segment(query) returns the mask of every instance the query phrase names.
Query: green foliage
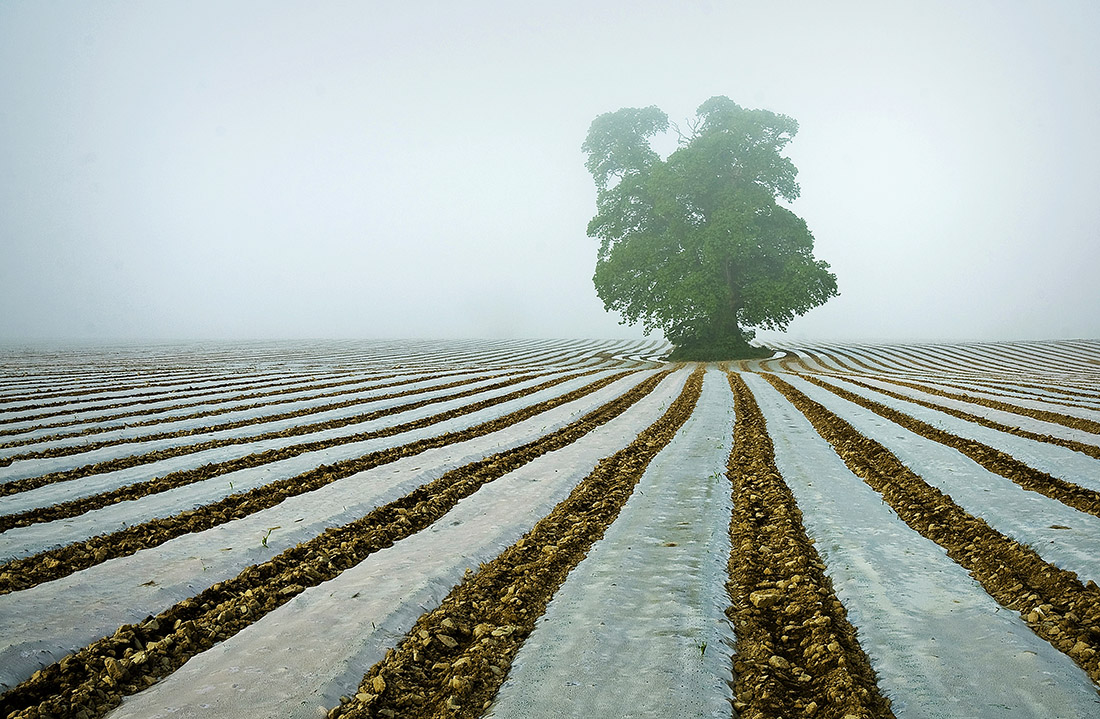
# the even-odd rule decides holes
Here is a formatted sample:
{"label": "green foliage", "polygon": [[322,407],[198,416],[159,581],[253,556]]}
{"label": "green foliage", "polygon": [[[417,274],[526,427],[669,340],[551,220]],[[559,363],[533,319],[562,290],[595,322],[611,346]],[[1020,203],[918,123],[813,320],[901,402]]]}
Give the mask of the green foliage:
{"label": "green foliage", "polygon": [[664,161],[652,148],[649,139],[671,127],[666,115],[656,107],[624,108],[595,118],[582,148],[588,155],[586,165],[597,185],[597,213],[588,226],[588,235],[601,240],[593,281],[606,309],[620,312],[626,323],[641,322],[646,332],[659,330],[678,348],[673,358],[707,360],[759,356],[759,349],[748,345],[754,334],[747,327],[784,329],[793,318],[837,295],[836,279],[825,263],[813,259],[813,236],[802,219],[776,202],[798,198],[797,168],[780,153],[798,130],[794,119],[764,110],[746,110],[724,97],[713,97],[701,105],[687,135],[680,133],[680,146]]}

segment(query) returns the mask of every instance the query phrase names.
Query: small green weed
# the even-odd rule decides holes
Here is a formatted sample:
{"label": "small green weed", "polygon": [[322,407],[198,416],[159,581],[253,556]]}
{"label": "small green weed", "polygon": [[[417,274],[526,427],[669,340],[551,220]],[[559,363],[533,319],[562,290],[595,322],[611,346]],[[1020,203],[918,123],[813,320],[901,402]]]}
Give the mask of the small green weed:
{"label": "small green weed", "polygon": [[282,528],[279,526],[275,526],[268,529],[266,533],[261,540],[262,546],[266,548],[268,545],[268,539],[272,532],[276,529]]}

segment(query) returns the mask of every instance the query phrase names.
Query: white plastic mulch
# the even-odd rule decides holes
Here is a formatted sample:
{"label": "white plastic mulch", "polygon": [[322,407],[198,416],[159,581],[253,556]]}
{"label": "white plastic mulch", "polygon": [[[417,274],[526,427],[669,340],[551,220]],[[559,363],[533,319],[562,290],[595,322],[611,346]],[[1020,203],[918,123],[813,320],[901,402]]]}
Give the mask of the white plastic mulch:
{"label": "white plastic mulch", "polygon": [[766,418],[775,449],[777,466],[803,511],[803,523],[826,563],[835,588],[859,634],[859,638],[899,719],[914,717],[966,717],[970,719],[1035,719],[1041,717],[1090,718],[1100,713],[1100,699],[1092,682],[1068,657],[1035,635],[1017,614],[1000,607],[965,570],[948,558],[942,548],[908,528],[873,490],[852,474],[802,414],[759,376],[744,375]]}
{"label": "white plastic mulch", "polygon": [[467,570],[491,559],[522,536],[604,458],[627,444],[666,409],[680,390],[688,372],[682,371],[664,381],[656,390],[624,413],[566,448],[547,454],[482,488],[429,528],[374,554],[332,580],[309,589],[247,629],[194,658],[162,682],[128,699],[110,715],[111,719],[174,717],[315,717],[338,702],[340,695],[354,692],[365,671],[399,640],[425,610],[437,605]]}
{"label": "white plastic mulch", "polygon": [[[845,389],[908,415],[959,437],[978,441],[1008,454],[1026,465],[1066,481],[1100,491],[1100,462],[1090,456],[1059,446],[1006,433],[955,417],[939,410],[932,409],[865,389],[836,378],[822,378],[828,383]],[[1026,429],[1034,429],[1035,420],[1025,417],[1018,417],[1019,422],[1016,426]],[[1096,443],[1095,435],[1090,435]],[[1062,427],[1071,432],[1077,431]]]}
{"label": "white plastic mulch", "polygon": [[[549,399],[597,380],[599,374],[578,378],[510,401],[404,433],[340,445],[304,453],[282,460],[235,471],[138,499],[114,504],[67,519],[15,528],[0,534],[0,560],[22,557],[157,518],[164,517],[213,502],[232,494],[244,492],[282,478],[291,477],[324,464],[329,464],[449,432],[461,430],[505,415],[514,410]],[[0,513],[12,513],[92,494],[92,487],[102,491],[129,483],[122,480],[149,468],[135,467],[116,472],[50,485],[0,499]],[[230,447],[199,453],[204,459],[199,464],[236,457],[235,449]],[[407,421],[415,417],[411,411],[387,420],[391,424]],[[461,406],[462,399],[433,406],[436,412],[444,411],[450,406]],[[157,463],[159,476],[167,473],[167,465],[175,470],[174,460]],[[369,426],[374,430],[388,425],[381,419]],[[192,455],[173,459],[186,460],[188,466],[196,465]],[[414,415],[427,416],[427,407]]]}
{"label": "white plastic mulch", "polygon": [[[0,690],[22,680],[36,670],[120,626],[157,613],[219,581],[233,577],[249,565],[267,560],[285,549],[322,533],[326,528],[343,525],[437,477],[451,469],[532,440],[565,425],[619,395],[652,373],[644,372],[620,380],[592,394],[492,434],[432,450],[346,478],[309,493],[290,498],[267,510],[197,533],[181,536],[163,545],[119,558],[25,591],[0,596]],[[78,627],[71,617],[81,617]]]}
{"label": "white plastic mulch", "polygon": [[[1100,444],[1100,435],[1072,428],[1065,425],[975,403],[922,391],[875,378],[864,377],[860,380],[867,384],[910,397],[991,420],[1003,424],[1058,437],[1093,444]],[[1026,402],[1022,400],[991,396],[988,398],[1026,408],[1038,409],[1100,422],[1100,412],[1035,401]],[[946,387],[945,391],[958,393],[957,389]],[[931,386],[935,383],[924,381]]]}
{"label": "white plastic mulch", "polygon": [[[112,377],[104,373],[97,383],[90,385],[64,378],[51,379],[34,391],[28,391],[24,399],[0,401],[0,421],[7,426],[23,426],[26,422],[13,423],[9,421],[21,417],[33,418],[45,414],[51,415],[37,421],[53,423],[62,421],[66,416],[53,414],[63,405],[67,412],[86,417],[123,411],[128,406],[151,408],[178,402],[174,397],[179,394],[210,393],[201,395],[203,399],[240,394],[264,386],[315,382],[313,378],[281,375],[255,375],[246,377],[218,376],[214,369],[202,379],[165,378],[155,381],[144,372]],[[123,384],[123,389],[102,390]],[[121,407],[107,408],[103,405],[125,405]],[[90,390],[95,394],[78,394]]]}
{"label": "white plastic mulch", "polygon": [[[1100,518],[1077,510],[1041,494],[1026,490],[1006,478],[991,472],[957,450],[911,432],[870,411],[804,380],[796,378],[786,378],[793,386],[849,423],[860,433],[882,444],[912,471],[949,496],[967,512],[983,519],[996,530],[1032,547],[1045,560],[1059,567],[1077,572],[1083,582],[1091,579],[1100,582]],[[1099,474],[1100,463],[1092,459]]]}
{"label": "white plastic mulch", "polygon": [[[247,399],[236,402],[190,406],[163,417],[137,415],[96,423],[97,432],[93,434],[38,441],[0,450],[0,458],[61,447],[78,447],[85,444],[136,438],[160,433],[205,430],[204,435],[218,431],[219,426],[243,420],[254,420],[273,415],[305,410],[328,404],[356,400],[367,400],[374,396],[407,391],[416,388],[457,381],[478,375],[449,375],[433,380],[429,376],[419,380],[415,374],[406,377],[372,380],[364,378],[356,386],[346,385]],[[262,422],[241,427],[245,434],[224,436],[241,436],[349,415],[331,415],[324,412],[273,422]],[[69,427],[46,428],[21,434],[12,439],[27,440],[42,436],[79,431],[90,426],[86,424]],[[363,412],[364,402],[344,409],[353,414]],[[141,443],[132,441],[125,444],[135,449],[128,454],[141,453]],[[186,416],[216,410],[216,415],[193,417]],[[156,419],[156,424],[132,425],[128,422],[146,422]],[[385,386],[399,380],[409,380],[408,384]],[[341,394],[325,396],[334,391]]]}
{"label": "white plastic mulch", "polygon": [[735,637],[723,610],[730,604],[724,583],[728,580],[730,492],[725,473],[732,442],[734,416],[731,392],[725,374],[712,369],[706,376],[700,401],[691,418],[651,463],[617,519],[567,579],[520,650],[488,716],[503,719],[550,719],[560,717],[729,717],[731,712],[731,648]]}
{"label": "white plastic mulch", "polygon": [[[498,383],[500,377],[488,377],[467,386],[433,390],[409,397],[391,397],[366,404],[330,410],[321,416],[302,416],[289,418],[266,426],[251,425],[190,435],[178,436],[105,446],[75,455],[17,460],[7,467],[0,468],[0,478],[8,481],[58,472],[114,459],[197,444],[211,440],[232,439],[245,440],[240,443],[201,452],[205,457],[210,453],[223,458],[242,456],[251,452],[307,442],[325,440],[371,430],[400,421],[426,416],[474,401],[469,397],[435,403],[408,412],[359,423],[319,430],[307,434],[252,441],[247,439],[269,432],[392,408],[426,399],[441,398]],[[507,393],[546,381],[560,371],[486,392],[485,397]],[[424,384],[446,384],[446,380],[435,380]],[[381,389],[378,394],[389,394]]]}
{"label": "white plastic mulch", "polygon": [[1076,393],[1068,387],[1051,384],[1041,387],[1033,383],[986,382],[964,379],[959,380],[951,377],[931,376],[919,382],[952,393],[960,393],[1035,409],[1051,411],[1100,421],[1100,408],[1097,404],[1097,398],[1083,393]]}

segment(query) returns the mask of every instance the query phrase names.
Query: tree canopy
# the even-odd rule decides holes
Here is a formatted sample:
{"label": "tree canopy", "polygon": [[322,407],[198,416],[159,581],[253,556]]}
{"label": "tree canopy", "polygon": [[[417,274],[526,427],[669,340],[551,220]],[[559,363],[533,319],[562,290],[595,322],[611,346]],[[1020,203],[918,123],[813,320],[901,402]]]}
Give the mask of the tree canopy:
{"label": "tree canopy", "polygon": [[588,225],[588,235],[601,240],[593,283],[607,310],[617,310],[627,323],[641,322],[646,331],[660,330],[677,348],[673,358],[707,360],[747,356],[753,327],[783,330],[793,318],[837,295],[836,279],[826,264],[813,258],[813,236],[804,221],[777,201],[792,201],[799,196],[796,166],[780,153],[798,130],[794,119],[764,110],[746,110],[721,95],[703,102],[686,133],[677,128],[680,146],[663,161],[651,145],[651,138],[670,129],[669,117],[657,107],[625,108],[594,119],[582,147],[597,188],[597,213]]}

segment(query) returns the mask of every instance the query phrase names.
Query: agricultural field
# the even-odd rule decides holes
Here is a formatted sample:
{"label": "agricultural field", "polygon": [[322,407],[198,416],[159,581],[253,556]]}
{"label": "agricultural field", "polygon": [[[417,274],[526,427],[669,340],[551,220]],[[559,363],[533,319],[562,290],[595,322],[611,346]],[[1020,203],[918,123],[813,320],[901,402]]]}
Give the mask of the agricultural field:
{"label": "agricultural field", "polygon": [[1100,341],[885,345],[784,344],[771,359],[717,364],[668,364],[661,341],[517,341],[208,344],[0,352],[0,717],[508,717],[708,717],[857,719],[867,717],[1100,717]]}

